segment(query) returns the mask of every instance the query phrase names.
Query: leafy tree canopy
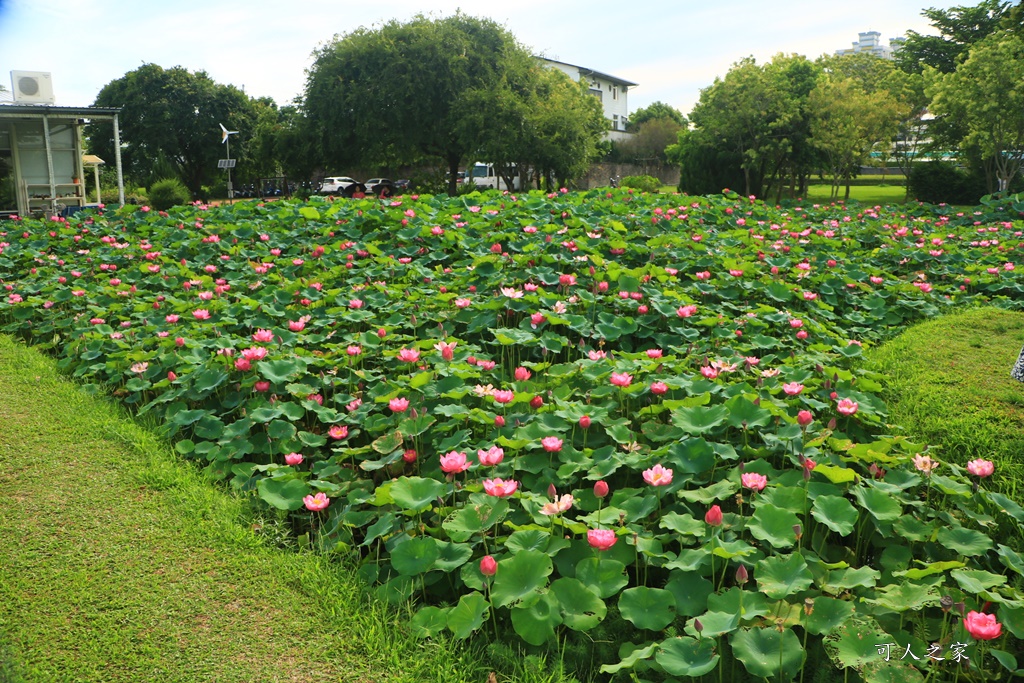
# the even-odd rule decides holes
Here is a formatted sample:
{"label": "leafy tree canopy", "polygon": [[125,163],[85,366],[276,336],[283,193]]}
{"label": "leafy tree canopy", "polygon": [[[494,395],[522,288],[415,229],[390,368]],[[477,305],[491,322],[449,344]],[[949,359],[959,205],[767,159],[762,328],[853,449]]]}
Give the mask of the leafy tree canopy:
{"label": "leafy tree canopy", "polygon": [[[257,118],[257,105],[235,86],[216,83],[203,71],[192,73],[181,67],[165,69],[155,64],[145,64],[108,84],[97,95],[94,107],[121,107],[119,119],[122,140],[126,144],[122,163],[127,175],[137,182],[147,185],[168,175],[177,176],[194,194],[218,175],[217,161],[223,154],[219,124],[241,132],[232,138],[232,157],[240,159],[240,167],[248,159],[246,144]],[[114,154],[111,123],[94,123],[87,130],[90,152],[111,160]]]}
{"label": "leafy tree canopy", "polygon": [[[895,63],[904,71],[920,73],[926,65],[944,73],[952,73],[956,68],[957,64],[965,59],[971,47],[999,28],[1010,12],[1010,3],[997,0],[983,0],[977,6],[956,6],[946,9],[928,8],[921,13],[928,18],[940,35],[921,34],[915,31],[908,31],[904,46],[895,54]],[[1020,8],[1013,8],[1019,17]]]}
{"label": "leafy tree canopy", "polygon": [[645,107],[639,108],[630,115],[627,126],[627,131],[632,132],[637,132],[645,122],[656,119],[668,119],[676,124],[680,127],[686,125],[686,119],[682,112],[675,108],[667,104],[660,101],[656,101]]}
{"label": "leafy tree canopy", "polygon": [[508,31],[494,22],[459,14],[434,20],[421,15],[404,24],[394,20],[376,29],[362,28],[334,40],[317,51],[307,81],[304,106],[314,142],[326,169],[348,163],[382,166],[419,161],[428,158],[441,160],[450,170],[449,192],[455,192],[455,177],[460,163],[484,146],[494,127],[474,125],[481,119],[497,122],[508,115],[507,106],[523,89],[534,60]]}

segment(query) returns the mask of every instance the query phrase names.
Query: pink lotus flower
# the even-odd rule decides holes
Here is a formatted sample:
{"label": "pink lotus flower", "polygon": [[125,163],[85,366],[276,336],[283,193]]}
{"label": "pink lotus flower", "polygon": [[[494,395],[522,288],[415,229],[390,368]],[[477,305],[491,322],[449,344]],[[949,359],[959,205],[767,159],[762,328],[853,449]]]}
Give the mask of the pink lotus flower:
{"label": "pink lotus flower", "polygon": [[990,461],[982,459],[976,459],[967,463],[967,468],[970,473],[981,478],[987,477],[993,474],[994,470],[994,464]]}
{"label": "pink lotus flower", "polygon": [[403,348],[398,352],[397,357],[400,360],[404,362],[414,363],[418,361],[420,357],[419,351],[415,349],[409,349]]}
{"label": "pink lotus flower", "polygon": [[525,381],[529,379],[533,375],[527,368],[523,367],[517,367],[514,372],[514,376],[516,381]]}
{"label": "pink lotus flower", "polygon": [[477,453],[480,464],[486,466],[495,466],[502,462],[504,454],[503,449],[497,446],[492,446],[486,450],[478,449]]}
{"label": "pink lotus flower", "polygon": [[496,365],[495,361],[487,360],[478,360],[478,366],[485,371],[489,371],[494,369]]}
{"label": "pink lotus flower", "polygon": [[782,384],[782,388],[785,394],[792,396],[800,394],[804,390],[804,385],[794,382]]}
{"label": "pink lotus flower", "polygon": [[837,408],[838,412],[845,415],[854,415],[858,410],[858,403],[855,402],[848,398],[844,398],[838,401]]}
{"label": "pink lotus flower", "polygon": [[606,358],[606,352],[602,350],[589,350],[588,353],[588,357],[591,361],[595,361],[600,360]]}
{"label": "pink lotus flower", "polygon": [[718,368],[711,366],[702,366],[700,371],[703,376],[708,379],[714,379],[718,377],[719,373]]}
{"label": "pink lotus flower", "polygon": [[813,420],[813,415],[810,411],[806,410],[800,410],[797,415],[797,422],[801,427],[805,427],[809,425]]}
{"label": "pink lotus flower", "polygon": [[361,299],[352,299],[348,302],[349,308],[354,309],[360,309],[363,307],[364,303]]}
{"label": "pink lotus flower", "polygon": [[248,359],[243,357],[235,360],[234,365],[235,369],[244,372],[251,370],[251,361]]}
{"label": "pink lotus flower", "polygon": [[454,302],[456,307],[461,309],[467,307],[471,305],[471,299],[467,298],[457,298]]}
{"label": "pink lotus flower", "polygon": [[611,384],[621,387],[627,387],[631,384],[633,377],[627,373],[611,373]]}
{"label": "pink lotus flower", "polygon": [[362,350],[360,346],[356,345],[349,345],[346,349],[346,353],[350,356],[357,356],[361,354]]}
{"label": "pink lotus flower", "polygon": [[574,501],[573,495],[567,494],[563,494],[557,501],[544,504],[541,509],[541,513],[548,516],[551,516],[562,513],[570,509]]}
{"label": "pink lotus flower", "polygon": [[707,512],[705,516],[705,522],[710,526],[715,527],[720,526],[723,522],[723,515],[720,506],[714,504]]}
{"label": "pink lotus flower", "polygon": [[328,507],[330,501],[326,494],[327,493],[320,492],[313,495],[308,495],[303,498],[303,502],[306,508],[311,511],[319,511]]}
{"label": "pink lotus flower", "polygon": [[290,331],[295,332],[299,332],[303,330],[305,326],[305,321],[301,320],[294,321],[289,321],[288,325]]}
{"label": "pink lotus flower", "polygon": [[170,314],[165,317],[165,321],[172,324],[178,322],[180,318],[177,314]]}
{"label": "pink lotus flower", "polygon": [[206,320],[210,318],[210,314],[208,310],[204,309],[198,309],[193,311],[193,316],[198,320]]}
{"label": "pink lotus flower", "polygon": [[357,398],[347,404],[346,408],[348,412],[353,412],[357,410],[362,404],[362,398]]}
{"label": "pink lotus flower", "polygon": [[252,339],[257,342],[264,343],[268,343],[273,341],[274,337],[273,333],[269,330],[265,329],[258,329],[257,332],[252,335]]}
{"label": "pink lotus flower", "polygon": [[348,426],[344,425],[332,425],[328,431],[328,435],[333,439],[338,440],[345,439],[348,435]]}
{"label": "pink lotus flower", "polygon": [[415,462],[417,458],[417,453],[415,449],[406,449],[403,453],[402,457],[404,462],[409,463]]}
{"label": "pink lotus flower", "polygon": [[933,470],[938,467],[940,463],[932,458],[928,455],[915,455],[913,458],[914,465],[916,469],[927,475]]}
{"label": "pink lotus flower", "polygon": [[255,391],[260,392],[265,392],[269,391],[270,387],[270,381],[257,381],[254,386]]}
{"label": "pink lotus flower", "polygon": [[744,273],[744,271],[743,270],[735,269],[730,269],[729,274],[734,277],[742,277]]}
{"label": "pink lotus flower", "polygon": [[752,472],[748,472],[741,475],[741,480],[742,486],[755,491],[762,491],[765,487],[767,483],[767,476]]}
{"label": "pink lotus flower", "polygon": [[663,351],[660,349],[648,349],[645,354],[651,359],[660,359],[663,355]]}
{"label": "pink lotus flower", "polygon": [[541,438],[541,443],[544,450],[548,452],[557,452],[561,450],[563,444],[563,440],[553,436]]}
{"label": "pink lotus flower", "polygon": [[685,305],[678,308],[676,312],[678,317],[685,318],[690,317],[696,313],[697,309],[697,305]]}
{"label": "pink lotus flower", "polygon": [[398,413],[404,412],[408,409],[409,403],[408,399],[401,397],[390,399],[389,403],[389,407],[393,412]]}
{"label": "pink lotus flower", "polygon": [[578,422],[581,428],[586,429],[590,427],[592,420],[588,415],[584,415],[580,417]]}
{"label": "pink lotus flower", "polygon": [[660,395],[665,394],[668,390],[668,386],[663,382],[657,381],[650,384],[650,390],[653,394]]}
{"label": "pink lotus flower", "polygon": [[974,611],[969,611],[964,620],[964,628],[977,640],[992,640],[999,637],[1002,633],[1001,626],[994,615],[981,613]]}
{"label": "pink lotus flower", "polygon": [[538,312],[531,314],[531,325],[534,329],[538,326],[546,321],[546,316],[543,314]]}
{"label": "pink lotus flower", "polygon": [[242,356],[246,359],[251,361],[256,360],[261,360],[267,356],[267,349],[263,347],[251,347],[242,351]]}
{"label": "pink lotus flower", "polygon": [[454,349],[458,342],[449,342],[441,341],[434,345],[435,349],[441,352],[442,358],[446,361],[452,361],[454,356]]}
{"label": "pink lotus flower", "polygon": [[285,461],[287,465],[292,466],[296,466],[302,463],[305,457],[299,453],[293,452],[285,455]]}
{"label": "pink lotus flower", "polygon": [[450,474],[461,472],[469,469],[470,465],[464,452],[452,451],[440,457],[441,468],[443,472]]}
{"label": "pink lotus flower", "polygon": [[479,565],[481,573],[485,576],[493,576],[497,573],[498,565],[496,561],[492,556],[488,555],[482,558]]}
{"label": "pink lotus flower", "polygon": [[802,327],[803,323],[802,319],[797,319],[793,318],[795,319],[790,319],[789,323],[791,328],[798,328]]}
{"label": "pink lotus flower", "polygon": [[701,280],[706,280],[710,279],[711,275],[710,271],[703,271],[695,273],[696,279]]}
{"label": "pink lotus flower", "polygon": [[613,530],[603,529],[593,529],[587,531],[587,539],[589,544],[596,549],[600,551],[604,551],[609,549],[617,543],[617,538]]}
{"label": "pink lotus flower", "polygon": [[511,480],[503,480],[499,478],[489,479],[483,481],[483,486],[486,493],[492,496],[501,498],[508,497],[514,494],[518,487],[518,482]]}
{"label": "pink lotus flower", "polygon": [[643,472],[643,477],[646,482],[653,486],[665,486],[671,484],[673,476],[673,470],[662,466],[661,464],[656,464],[651,468]]}
{"label": "pink lotus flower", "polygon": [[506,404],[511,402],[514,398],[514,392],[510,390],[498,390],[493,393],[494,399],[497,403]]}

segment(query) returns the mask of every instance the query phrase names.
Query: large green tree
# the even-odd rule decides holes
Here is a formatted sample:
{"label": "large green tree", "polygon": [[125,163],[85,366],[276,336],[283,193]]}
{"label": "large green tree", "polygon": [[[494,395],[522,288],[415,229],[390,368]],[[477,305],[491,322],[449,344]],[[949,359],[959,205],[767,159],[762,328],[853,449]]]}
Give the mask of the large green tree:
{"label": "large green tree", "polygon": [[[246,145],[257,119],[257,108],[251,99],[235,86],[216,83],[203,71],[192,73],[181,67],[166,69],[154,64],[144,65],[107,84],[97,96],[93,106],[122,108],[119,118],[122,139],[125,144],[122,163],[127,175],[136,182],[146,185],[170,174],[176,175],[194,194],[218,176],[217,161],[224,153],[219,124],[240,132],[231,139],[231,152],[241,168],[248,159]],[[106,159],[113,159],[113,136],[111,123],[94,123],[87,130],[90,151]]]}
{"label": "large green tree", "polygon": [[629,117],[626,129],[630,132],[635,132],[639,130],[642,125],[648,121],[659,119],[667,119],[673,122],[680,128],[686,125],[686,119],[682,112],[672,106],[660,101],[656,101],[645,107],[638,108]]}
{"label": "large green tree", "polygon": [[[326,168],[348,163],[382,166],[439,159],[449,170],[449,191],[455,193],[458,166],[483,147],[496,124],[506,120],[505,107],[516,95],[534,62],[508,31],[492,21],[457,14],[440,20],[419,16],[404,24],[394,20],[375,29],[360,28],[318,49],[307,79],[304,106],[311,133]],[[491,124],[479,125],[481,118]]]}
{"label": "large green tree", "polygon": [[1012,31],[997,31],[973,47],[965,61],[958,65],[954,73],[944,74],[936,69],[926,70],[925,77],[928,82],[927,93],[932,97],[931,108],[936,114],[948,116],[961,122],[966,133],[961,143],[961,151],[978,150],[991,166],[996,184],[988,189],[1006,190],[1024,164],[1024,46],[1024,38]]}
{"label": "large green tree", "polygon": [[971,47],[998,29],[1010,11],[1010,3],[997,0],[983,0],[977,6],[956,6],[946,9],[929,8],[921,12],[940,35],[924,34],[914,31],[908,31],[905,43],[895,55],[895,63],[904,71],[921,73],[925,67],[931,67],[943,73],[952,73],[958,64],[965,59]]}

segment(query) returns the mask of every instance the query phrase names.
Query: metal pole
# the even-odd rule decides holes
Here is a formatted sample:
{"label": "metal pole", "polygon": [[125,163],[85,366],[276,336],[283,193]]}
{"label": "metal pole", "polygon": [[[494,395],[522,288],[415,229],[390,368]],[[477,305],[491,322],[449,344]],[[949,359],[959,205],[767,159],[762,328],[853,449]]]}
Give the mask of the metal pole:
{"label": "metal pole", "polygon": [[114,114],[113,121],[114,150],[115,154],[115,160],[117,172],[118,194],[119,205],[123,207],[125,203],[123,176],[120,142],[118,114]]}
{"label": "metal pole", "polygon": [[99,164],[93,164],[94,172],[95,183],[96,199],[96,203],[98,204],[102,203],[101,191],[100,184],[100,177]]}
{"label": "metal pole", "polygon": [[57,200],[56,199],[56,185],[54,175],[51,140],[49,127],[48,116],[44,114],[42,118],[43,122],[44,134],[45,153],[48,171],[50,209],[51,215],[55,212]]}
{"label": "metal pole", "polygon": [[227,135],[225,142],[227,147],[226,148],[228,164],[227,170],[228,172],[227,191],[229,202],[233,199],[233,191],[231,175],[230,152],[230,135]]}

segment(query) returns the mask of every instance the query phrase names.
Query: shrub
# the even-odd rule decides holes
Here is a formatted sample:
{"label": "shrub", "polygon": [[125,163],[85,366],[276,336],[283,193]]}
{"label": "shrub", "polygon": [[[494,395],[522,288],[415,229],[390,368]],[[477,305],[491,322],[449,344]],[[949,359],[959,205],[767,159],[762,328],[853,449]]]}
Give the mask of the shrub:
{"label": "shrub", "polygon": [[910,194],[921,201],[936,204],[945,202],[951,204],[975,204],[986,192],[984,181],[950,163],[937,161],[917,165],[912,168],[908,181]]}
{"label": "shrub", "polygon": [[154,183],[149,190],[149,201],[152,208],[159,210],[165,210],[177,205],[189,204],[191,201],[191,195],[185,186],[178,179],[164,179]]}
{"label": "shrub", "polygon": [[627,176],[621,180],[621,186],[640,190],[644,192],[657,193],[661,187],[662,183],[658,178],[648,175],[642,175],[640,176]]}

